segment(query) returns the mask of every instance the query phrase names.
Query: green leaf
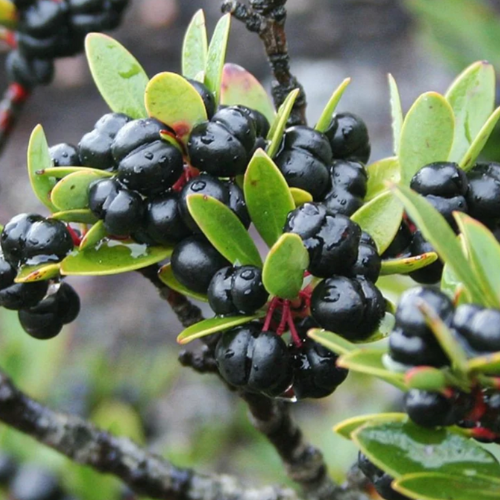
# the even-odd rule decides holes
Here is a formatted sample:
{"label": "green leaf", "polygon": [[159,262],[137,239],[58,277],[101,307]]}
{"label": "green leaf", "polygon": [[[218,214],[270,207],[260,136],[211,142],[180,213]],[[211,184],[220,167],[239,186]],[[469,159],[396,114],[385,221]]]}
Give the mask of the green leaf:
{"label": "green leaf", "polygon": [[387,350],[375,349],[367,349],[363,348],[348,353],[341,356],[337,362],[337,365],[357,372],[367,374],[381,379],[393,385],[401,390],[406,390],[403,374],[390,371],[383,365],[383,358]]}
{"label": "green leaf", "polygon": [[309,255],[299,235],[288,233],[281,236],[271,249],[264,263],[262,277],[265,288],[271,295],[285,299],[293,299],[297,297],[302,287],[304,277],[304,273],[309,264]]}
{"label": "green leaf", "polygon": [[89,248],[95,247],[101,240],[107,236],[107,232],[104,226],[104,220],[100,220],[92,226],[87,232],[82,239],[80,243],[79,250],[83,251]]}
{"label": "green leaf", "polygon": [[432,252],[428,252],[420,255],[404,258],[391,259],[382,261],[381,275],[406,274],[425,267],[436,261],[438,257],[436,253]]}
{"label": "green leaf", "polygon": [[193,325],[182,331],[177,338],[177,342],[181,344],[186,344],[196,339],[241,325],[263,317],[265,316],[266,312],[258,312],[253,315],[245,316],[216,317],[204,320]]}
{"label": "green leaf", "polygon": [[443,292],[447,293],[449,296],[453,297],[454,301],[457,306],[464,302],[467,303],[471,302],[472,300],[469,295],[467,290],[464,286],[458,279],[448,264],[445,264],[443,270],[441,279],[440,288]]}
{"label": "green leaf", "polygon": [[397,157],[389,157],[378,161],[366,167],[368,177],[367,188],[367,193],[364,200],[366,202],[370,201],[384,192],[388,190],[387,182],[398,184],[400,180],[400,169]]}
{"label": "green leaf", "polygon": [[167,258],[171,255],[173,248],[167,247],[150,247],[132,242],[111,240],[103,241],[99,246],[92,248],[87,248],[83,251],[74,252],[65,258],[61,263],[61,273],[64,275],[108,275],[122,273],[137,270],[159,262]]}
{"label": "green leaf", "polygon": [[204,302],[208,302],[208,299],[207,295],[195,292],[194,292],[183,285],[176,279],[172,271],[171,264],[169,263],[160,268],[158,276],[161,281],[170,288],[175,291],[181,294],[194,299]]}
{"label": "green leaf", "polygon": [[153,77],[147,85],[145,92],[145,103],[149,115],[174,129],[179,139],[186,142],[189,134],[193,127],[199,123],[207,120],[206,110],[201,97],[191,84],[181,76],[174,73],[164,72]]}
{"label": "green leaf", "polygon": [[244,177],[244,194],[250,216],[255,227],[266,243],[271,247],[278,239],[282,235],[287,216],[290,211],[295,209],[295,204],[289,188],[283,175],[274,163],[263,150],[259,149],[255,153],[250,162]]}
{"label": "green leaf", "polygon": [[455,212],[454,216],[463,237],[466,248],[469,261],[472,268],[475,274],[477,282],[483,291],[485,303],[494,308],[500,308],[500,270],[499,266],[500,258],[500,245],[494,236],[484,225],[467,215],[459,212]]}
{"label": "green leaf", "polygon": [[270,142],[267,148],[268,155],[272,158],[277,153],[282,140],[283,134],[289,117],[293,108],[296,99],[300,91],[298,88],[289,93],[282,105],[281,105],[275,118],[271,125],[267,138]]}
{"label": "green leaf", "polygon": [[66,222],[70,222],[88,224],[95,224],[98,220],[96,216],[92,212],[90,209],[79,209],[75,210],[71,210],[58,212],[52,214],[51,218],[59,220]]}
{"label": "green leaf", "polygon": [[89,187],[91,183],[104,177],[100,175],[100,171],[88,172],[76,172],[65,177],[58,182],[54,187],[51,194],[51,202],[61,211],[83,209],[89,208]]}
{"label": "green leaf", "polygon": [[483,300],[482,293],[476,282],[476,279],[462,251],[460,244],[457,240],[453,231],[439,212],[426,200],[408,188],[403,186],[395,186],[393,188],[396,195],[403,203],[407,212],[412,220],[421,231],[424,237],[434,248],[440,257],[442,261],[448,264],[456,276],[464,285],[468,290],[473,301],[482,304]]}
{"label": "green leaf", "polygon": [[400,226],[403,214],[403,208],[401,202],[390,192],[386,192],[381,194],[364,205],[350,217],[351,219],[359,225],[363,231],[367,232],[373,239],[377,247],[379,254],[383,253],[393,240]]}
{"label": "green leaf", "polygon": [[500,474],[500,466],[495,458],[487,451],[475,442],[447,429],[429,429],[418,426],[410,422],[387,422],[373,425],[369,424],[351,433],[353,440],[361,450],[372,462],[395,478],[411,473],[426,472],[430,471],[443,473],[460,474],[481,474],[497,476]]}
{"label": "green leaf", "polygon": [[448,160],[458,162],[462,159],[490,115],[493,111],[495,95],[495,74],[493,66],[485,61],[479,61],[466,68],[454,81],[445,96],[452,108],[455,116],[455,126],[453,147]]}
{"label": "green leaf", "polygon": [[406,422],[409,416],[405,413],[381,413],[379,414],[371,414],[354,417],[342,421],[333,428],[334,432],[349,440],[351,439],[351,434],[355,431],[367,424],[386,422]]}
{"label": "green leaf", "polygon": [[298,207],[306,203],[314,201],[313,200],[313,198],[311,194],[306,191],[299,188],[290,187],[290,192],[293,198],[295,206]]}
{"label": "green leaf", "polygon": [[241,221],[233,211],[221,202],[209,196],[197,194],[187,196],[187,203],[189,211],[191,215],[203,233],[212,244],[219,252],[222,255],[233,264],[239,263],[241,265],[252,265],[258,267],[262,267],[262,260],[254,242]]}
{"label": "green leaf", "polygon": [[394,154],[398,154],[401,134],[404,118],[399,90],[396,81],[392,75],[388,73],[388,77],[390,96],[391,114],[392,120],[393,142],[393,148]]}
{"label": "green leaf", "polygon": [[259,111],[272,123],[276,114],[273,104],[267,92],[258,80],[250,73],[242,67],[236,64],[226,63],[223,68],[221,88],[221,104],[230,106],[240,104]]}
{"label": "green leaf", "polygon": [[207,59],[208,46],[204,12],[201,8],[194,15],[186,31],[183,42],[182,55],[182,75],[187,78],[191,79],[195,79],[200,72],[204,72]]}
{"label": "green leaf", "polygon": [[214,93],[216,99],[216,103],[220,103],[220,97],[222,77],[223,68],[225,60],[231,20],[230,14],[225,14],[218,22],[212,36],[208,50],[207,61],[205,72],[205,78],[204,82],[208,89]]}
{"label": "green leaf", "polygon": [[25,265],[20,268],[16,277],[15,280],[16,283],[24,283],[48,280],[59,276],[60,272],[60,263],[45,263],[40,265],[30,266]]}
{"label": "green leaf", "polygon": [[86,167],[76,167],[70,166],[68,167],[54,167],[42,169],[35,172],[37,176],[44,177],[51,177],[59,179],[63,178],[71,174],[80,172],[93,173],[102,177],[112,177],[116,174],[107,171]]}
{"label": "green leaf", "polygon": [[447,474],[432,472],[421,472],[423,473],[408,474],[400,478],[393,483],[393,487],[397,491],[414,499],[423,500],[496,500],[500,497],[500,482],[497,478],[488,476],[459,474]]}
{"label": "green leaf", "polygon": [[402,129],[398,156],[401,168],[401,178],[404,185],[409,185],[412,178],[423,166],[436,161],[446,161],[452,148],[454,129],[454,118],[452,108],[443,96],[433,91],[420,96],[413,105],[406,116]]}
{"label": "green leaf", "polygon": [[466,171],[470,170],[474,165],[481,152],[485,146],[497,123],[500,118],[500,107],[498,107],[489,118],[473,141],[470,147],[459,163],[461,168]]}
{"label": "green leaf", "polygon": [[348,85],[350,84],[351,80],[350,78],[346,78],[333,93],[330,99],[322,112],[318,121],[314,128],[320,132],[325,132],[328,128],[332,121],[332,117],[338,104]]}
{"label": "green leaf", "polygon": [[135,119],[145,118],[147,114],[144,104],[144,94],[148,81],[148,77],[138,61],[118,42],[112,38],[101,33],[90,33],[85,40],[85,50],[90,69],[95,83],[102,97],[113,112],[119,112],[130,116]]}
{"label": "green leaf", "polygon": [[496,375],[500,374],[500,351],[495,353],[489,354],[482,356],[477,357],[470,359],[467,363],[467,368],[468,372]]}
{"label": "green leaf", "polygon": [[348,341],[339,335],[332,332],[321,329],[313,329],[308,331],[308,336],[328,349],[332,351],[337,354],[341,355],[346,354],[353,351],[357,349],[356,345]]}
{"label": "green leaf", "polygon": [[32,190],[39,200],[52,212],[57,211],[57,209],[50,200],[50,194],[55,184],[55,179],[37,175],[37,171],[53,167],[53,163],[49,153],[49,148],[44,131],[41,125],[37,125],[33,131],[30,137],[27,154],[27,161],[29,178],[31,183]]}
{"label": "green leaf", "polygon": [[7,0],[0,0],[0,25],[10,28],[16,27],[17,22],[17,10],[15,6],[11,1]]}

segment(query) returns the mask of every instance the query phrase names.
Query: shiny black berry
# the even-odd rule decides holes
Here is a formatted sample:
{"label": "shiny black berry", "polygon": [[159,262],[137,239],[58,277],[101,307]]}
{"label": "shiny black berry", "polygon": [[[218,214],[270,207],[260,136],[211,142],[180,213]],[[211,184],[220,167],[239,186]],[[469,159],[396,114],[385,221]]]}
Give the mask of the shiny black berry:
{"label": "shiny black berry", "polygon": [[207,116],[209,120],[212,118],[215,113],[216,109],[216,105],[215,98],[212,92],[202,83],[196,80],[188,79],[187,80],[195,89],[198,93],[202,99],[206,110]]}
{"label": "shiny black berry", "polygon": [[[409,273],[410,277],[417,282],[423,284],[435,284],[441,279],[443,268],[443,263],[438,259],[433,263],[425,267]],[[410,246],[410,251],[413,256],[421,255],[428,252],[434,252],[435,250],[431,244],[426,241],[420,231],[416,231],[413,236],[412,242]]]}
{"label": "shiny black berry", "polygon": [[29,58],[16,49],[9,52],[6,61],[6,70],[9,80],[17,83],[29,90],[38,85],[47,85],[52,81],[54,74],[54,63],[52,59]]}
{"label": "shiny black berry", "polygon": [[4,227],[0,237],[3,254],[6,260],[15,267],[19,266],[24,259],[24,253],[26,241],[26,236],[30,228],[35,222],[43,220],[43,217],[37,214],[28,213],[30,214],[20,214],[12,218]]}
{"label": "shiny black berry", "polygon": [[18,27],[19,31],[38,37],[38,38],[45,37],[54,33],[61,27],[64,22],[65,10],[65,5],[60,2],[54,2],[50,0],[38,0],[36,3],[26,9],[22,9]]}
{"label": "shiny black berry", "polygon": [[299,348],[294,347],[290,350],[293,357],[294,375],[293,389],[295,394],[298,399],[311,398],[322,398],[327,396],[333,392],[346,378],[348,374],[348,370],[336,366],[338,356],[321,345],[309,339]]}
{"label": "shiny black berry", "polygon": [[405,395],[405,409],[412,421],[421,426],[426,427],[433,427],[453,425],[456,421],[456,417],[453,405],[453,401],[440,393],[413,389]]}
{"label": "shiny black berry", "polygon": [[478,163],[467,175],[469,182],[469,190],[467,194],[467,202],[470,215],[478,220],[485,221],[496,220],[500,219],[500,164],[492,162],[490,163]]}
{"label": "shiny black berry", "polygon": [[410,246],[413,238],[412,233],[407,223],[403,221],[400,226],[391,244],[387,248],[382,255],[382,259],[399,258],[406,257],[411,255]]}
{"label": "shiny black berry", "polygon": [[328,128],[325,133],[329,140],[334,159],[347,159],[361,162],[366,164],[369,158],[371,150],[367,127],[361,118],[354,114],[345,112],[334,115]]}
{"label": "shiny black berry", "polygon": [[179,178],[183,171],[183,160],[182,155],[178,149],[169,143],[161,140],[158,140],[151,143],[146,144],[136,149],[120,161],[118,168],[118,178],[125,186],[146,196],[164,192],[174,184]]}
{"label": "shiny black berry", "polygon": [[262,331],[261,324],[250,324],[238,327],[224,333],[217,344],[215,354],[217,365],[222,376],[229,384],[253,392],[263,393],[269,396],[279,395],[289,387],[292,381],[292,363],[285,342],[273,332]]}
{"label": "shiny black berry", "polygon": [[500,310],[494,309],[483,309],[472,316],[468,329],[463,329],[462,335],[466,338],[470,346],[477,351],[487,353],[500,351]]}
{"label": "shiny black berry", "polygon": [[79,166],[81,164],[77,148],[71,144],[65,143],[61,143],[50,147],[49,152],[51,158],[53,162],[55,167]]}
{"label": "shiny black berry", "polygon": [[358,247],[358,256],[356,261],[350,270],[349,275],[353,277],[360,276],[364,277],[375,284],[379,276],[381,268],[381,259],[375,246],[363,243],[360,243]]}
{"label": "shiny black berry", "polygon": [[467,193],[468,187],[468,181],[464,171],[456,163],[450,162],[435,162],[422,167],[413,177],[411,181],[410,187],[421,195],[433,195],[447,198],[451,198],[455,196],[463,196]]}
{"label": "shiny black berry", "polygon": [[229,263],[207,240],[200,236],[190,236],[177,244],[173,252],[171,259],[172,272],[177,280],[186,287],[195,292],[206,294],[211,280],[218,270],[229,265]]}

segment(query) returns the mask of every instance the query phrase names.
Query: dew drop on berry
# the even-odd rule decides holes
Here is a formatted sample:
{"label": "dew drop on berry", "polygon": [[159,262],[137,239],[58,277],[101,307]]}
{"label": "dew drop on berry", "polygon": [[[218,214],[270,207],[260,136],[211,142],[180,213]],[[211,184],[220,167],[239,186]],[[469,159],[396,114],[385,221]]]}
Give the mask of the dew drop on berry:
{"label": "dew drop on berry", "polygon": [[147,160],[153,160],[154,156],[155,155],[151,152],[146,152],[145,151],[144,156]]}
{"label": "dew drop on berry", "polygon": [[191,186],[191,190],[195,192],[203,191],[204,190],[206,186],[206,182],[202,181],[196,181],[198,182],[194,182]]}
{"label": "dew drop on berry", "polygon": [[242,278],[249,281],[255,278],[255,274],[253,270],[245,270],[240,274],[241,278]]}
{"label": "dew drop on berry", "polygon": [[212,144],[214,141],[213,137],[209,136],[202,136],[201,139],[200,139],[203,144],[208,146]]}

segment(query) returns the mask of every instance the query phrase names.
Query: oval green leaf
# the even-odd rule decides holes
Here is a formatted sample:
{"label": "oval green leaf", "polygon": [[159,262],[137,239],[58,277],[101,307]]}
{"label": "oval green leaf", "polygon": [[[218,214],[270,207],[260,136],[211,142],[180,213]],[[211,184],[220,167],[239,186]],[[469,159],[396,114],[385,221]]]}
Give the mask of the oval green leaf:
{"label": "oval green leaf", "polygon": [[246,316],[216,317],[204,320],[193,325],[182,331],[177,338],[177,342],[181,344],[186,344],[196,339],[206,336],[241,325],[263,317],[265,316],[265,312],[258,312],[253,315]]}
{"label": "oval green leaf", "polygon": [[393,488],[397,491],[414,499],[423,500],[496,500],[500,497],[500,481],[496,478],[487,476],[458,474],[447,474],[431,472],[421,472],[423,473],[409,474],[404,476],[396,480],[393,484]]}
{"label": "oval green leaf", "polygon": [[332,332],[321,329],[313,329],[308,331],[308,336],[328,349],[337,354],[341,355],[346,354],[357,349],[356,345],[348,341],[342,337]]}
{"label": "oval green leaf", "polygon": [[262,261],[259,253],[251,237],[241,221],[233,211],[221,202],[211,197],[199,194],[188,195],[187,202],[189,211],[195,221],[203,233],[212,244],[219,252],[222,255],[233,264],[246,265],[252,265],[258,267],[262,267]]}
{"label": "oval green leaf", "polygon": [[54,204],[50,201],[50,194],[56,182],[54,178],[36,174],[37,172],[53,167],[53,163],[49,153],[49,148],[44,131],[41,125],[37,125],[31,134],[28,146],[27,157],[28,172],[32,190],[39,200],[52,212],[58,211]]}
{"label": "oval green leaf", "polygon": [[463,213],[455,212],[454,215],[463,238],[466,248],[469,262],[475,274],[477,282],[485,296],[485,302],[487,301],[491,307],[500,308],[500,269],[499,265],[500,259],[500,245],[492,233],[481,223]]}
{"label": "oval green leaf", "polygon": [[404,185],[409,185],[412,178],[423,166],[436,161],[444,161],[448,158],[453,144],[454,124],[454,118],[452,108],[443,96],[433,91],[420,96],[413,105],[406,116],[402,128],[398,155],[401,168],[401,178]]}
{"label": "oval green leaf", "polygon": [[455,116],[455,125],[453,147],[449,156],[450,161],[459,162],[468,150],[472,142],[476,137],[492,112],[494,107],[495,91],[495,72],[493,66],[485,61],[479,61],[466,68],[455,80],[450,87],[445,96],[452,108]]}
{"label": "oval green leaf", "polygon": [[185,296],[204,302],[208,302],[208,298],[207,295],[195,292],[194,292],[183,285],[176,279],[172,271],[171,264],[169,263],[160,268],[158,276],[161,281],[171,289]]}
{"label": "oval green leaf", "polygon": [[273,158],[278,151],[288,119],[292,110],[296,99],[300,91],[298,88],[289,93],[282,105],[281,105],[275,118],[271,125],[267,139],[270,141],[267,150],[269,157]]}
{"label": "oval green leaf", "polygon": [[341,356],[337,362],[337,365],[357,372],[367,374],[383,380],[393,385],[399,389],[405,391],[406,387],[403,374],[390,371],[383,365],[383,358],[387,350],[377,349],[366,349],[364,348],[353,351]]}
{"label": "oval green leaf", "polygon": [[380,275],[406,274],[427,266],[436,261],[438,257],[436,253],[432,252],[429,252],[424,254],[406,258],[383,260]]}
{"label": "oval green leaf", "polygon": [[379,414],[371,414],[354,417],[342,421],[333,428],[334,432],[345,438],[350,440],[353,432],[367,424],[374,424],[384,422],[405,422],[409,419],[407,413],[381,413]]}
{"label": "oval green leaf", "polygon": [[293,198],[295,206],[298,207],[306,203],[314,201],[312,195],[308,192],[299,188],[290,187],[290,192]]}
{"label": "oval green leaf", "polygon": [[473,141],[469,148],[460,161],[459,164],[462,169],[466,171],[470,170],[474,165],[481,152],[485,146],[497,123],[500,118],[500,106],[494,112],[488,119]]}
{"label": "oval green leaf", "polygon": [[283,233],[283,229],[289,212],[295,209],[295,203],[285,179],[279,169],[263,150],[259,149],[255,153],[248,166],[244,179],[244,194],[250,216],[255,227],[270,248]]}
{"label": "oval green leaf", "polygon": [[231,20],[230,14],[226,14],[219,19],[211,39],[208,51],[204,82],[208,89],[212,91],[215,96],[216,103],[220,102],[221,85],[223,68],[225,60]]}
{"label": "oval green leaf", "polygon": [[76,172],[65,177],[58,182],[54,187],[51,194],[51,202],[61,211],[83,209],[89,208],[89,187],[91,183],[106,176],[101,175],[99,170],[91,172],[83,171]]}
{"label": "oval green leaf", "polygon": [[186,31],[183,42],[182,53],[182,75],[187,78],[191,79],[195,79],[200,72],[204,72],[206,64],[208,48],[207,36],[204,12],[201,8],[194,15]]}
{"label": "oval green leaf", "polygon": [[59,276],[60,272],[60,263],[46,263],[41,265],[31,266],[22,266],[19,270],[15,280],[16,283],[24,283],[48,280]]}
{"label": "oval green leaf", "polygon": [[327,104],[322,112],[318,121],[315,127],[315,129],[321,132],[325,132],[328,128],[332,120],[332,117],[339,102],[347,87],[351,83],[351,78],[346,78],[333,93]]}
{"label": "oval green leaf", "polygon": [[460,244],[451,228],[439,212],[426,200],[408,188],[403,186],[394,186],[393,188],[396,195],[403,203],[407,212],[412,220],[421,231],[424,237],[434,248],[443,262],[448,264],[456,276],[464,285],[470,294],[473,301],[482,304],[484,299],[481,289],[476,282],[476,278],[469,265],[464,255]]}
{"label": "oval green leaf", "polygon": [[179,139],[185,142],[194,126],[199,123],[207,120],[206,110],[201,97],[191,84],[181,76],[174,73],[165,72],[155,75],[148,84],[145,91],[145,101],[147,110],[149,115],[174,129]]}
{"label": "oval green leaf", "polygon": [[400,169],[397,157],[389,157],[378,161],[366,167],[368,179],[367,186],[367,193],[364,200],[366,202],[370,201],[384,192],[388,190],[387,182],[398,184],[400,180]]}
{"label": "oval green leaf", "polygon": [[264,263],[262,277],[265,288],[271,295],[285,299],[293,299],[297,297],[302,287],[304,277],[304,273],[309,264],[309,255],[299,235],[288,233],[281,236],[271,249]]}
{"label": "oval green leaf", "polygon": [[494,353],[470,359],[467,364],[467,368],[468,372],[496,375],[500,374],[500,352]]}
{"label": "oval green leaf", "polygon": [[404,118],[401,101],[399,90],[396,81],[392,75],[388,74],[389,89],[390,95],[391,119],[393,138],[393,148],[394,154],[398,154],[401,134]]}
{"label": "oval green leaf", "polygon": [[59,220],[66,222],[70,222],[88,224],[95,224],[98,220],[96,216],[92,212],[90,209],[79,209],[75,210],[71,210],[58,212],[52,214],[51,218]]}
{"label": "oval green leaf", "polygon": [[111,240],[107,241],[103,241],[99,246],[75,252],[66,257],[61,263],[61,273],[64,275],[106,275],[117,274],[137,270],[159,262],[167,258],[171,255],[173,248],[165,247],[150,247],[132,242]]}
{"label": "oval green leaf", "polygon": [[85,49],[89,67],[95,83],[102,97],[113,112],[125,113],[135,119],[148,117],[144,103],[144,94],[148,81],[148,77],[138,61],[118,42],[112,38],[101,33],[92,33],[86,36]]}
{"label": "oval green leaf", "polygon": [[359,225],[363,231],[367,232],[373,239],[377,247],[379,254],[382,254],[392,242],[400,226],[403,214],[403,208],[401,202],[389,191],[381,194],[364,205],[350,217],[351,219]]}
{"label": "oval green leaf", "polygon": [[500,466],[495,458],[487,451],[475,442],[447,429],[426,429],[409,422],[387,422],[372,425],[368,424],[352,433],[352,439],[373,463],[396,478],[410,473],[431,472],[465,474],[469,475],[480,474],[496,476],[500,475]]}
{"label": "oval green leaf", "polygon": [[272,123],[276,114],[274,106],[268,93],[257,79],[250,73],[242,67],[231,63],[226,63],[223,69],[221,87],[221,104],[230,106],[240,104],[256,110],[260,112]]}
{"label": "oval green leaf", "polygon": [[86,249],[95,247],[101,240],[107,236],[107,232],[104,227],[104,223],[103,220],[100,220],[92,226],[87,232],[82,239],[80,243],[79,250],[82,251],[86,250]]}
{"label": "oval green leaf", "polygon": [[71,166],[67,167],[56,167],[46,168],[35,172],[39,176],[52,177],[58,179],[65,177],[71,174],[80,172],[93,173],[102,177],[111,177],[116,174],[110,172],[92,168],[86,167],[77,167]]}

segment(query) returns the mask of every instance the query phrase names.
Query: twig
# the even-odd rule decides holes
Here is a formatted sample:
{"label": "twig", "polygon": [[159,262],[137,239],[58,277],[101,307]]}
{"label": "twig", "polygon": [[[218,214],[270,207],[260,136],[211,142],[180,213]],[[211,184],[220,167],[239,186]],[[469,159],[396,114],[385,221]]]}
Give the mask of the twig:
{"label": "twig", "polygon": [[8,87],[0,103],[0,153],[4,148],[15,123],[19,117],[24,105],[29,97],[30,92],[18,83],[11,83]]}
{"label": "twig", "polygon": [[231,0],[224,0],[221,9],[223,13],[230,13],[237,19],[245,23],[248,30],[257,33],[263,42],[275,81],[272,86],[272,94],[276,107],[280,106],[290,92],[296,88],[300,88],[300,93],[295,102],[289,121],[289,125],[305,124],[306,95],[302,86],[291,72],[285,29],[286,13],[286,0],[249,0],[250,6],[248,7],[239,1]]}
{"label": "twig", "polygon": [[188,469],[177,468],[169,462],[145,450],[127,438],[113,436],[78,417],[53,411],[27,396],[17,389],[6,375],[0,372],[0,421],[26,434],[63,454],[75,462],[89,466],[102,473],[108,473],[120,479],[138,494],[152,498],[174,500],[299,500],[297,494],[290,489],[271,486],[259,489],[243,487],[234,477],[222,475],[202,475]]}

